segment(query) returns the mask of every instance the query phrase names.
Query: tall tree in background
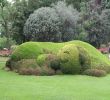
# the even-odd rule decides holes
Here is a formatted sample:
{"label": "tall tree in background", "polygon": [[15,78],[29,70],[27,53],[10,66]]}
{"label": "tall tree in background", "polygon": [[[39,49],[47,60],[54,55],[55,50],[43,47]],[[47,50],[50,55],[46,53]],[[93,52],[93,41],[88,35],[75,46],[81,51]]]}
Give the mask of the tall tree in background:
{"label": "tall tree in background", "polygon": [[[59,1],[59,0],[15,0],[14,1],[13,5],[15,9],[15,14],[13,15],[16,15],[15,20],[13,24],[13,37],[17,42],[18,43],[22,43],[26,41],[25,36],[23,34],[23,27],[30,14],[31,14],[37,9],[41,7],[47,7],[51,6],[52,3],[55,3]],[[88,0],[65,0],[68,4],[71,4],[78,9],[80,9],[80,2],[85,2]],[[60,0],[60,1],[64,1],[62,0]]]}
{"label": "tall tree in background", "polygon": [[13,36],[12,34],[13,39],[15,39],[17,43],[21,43],[25,42],[25,39],[23,34],[23,30],[24,24],[27,19],[29,14],[28,8],[27,5],[28,7],[27,0],[15,0],[13,4],[14,9],[13,14],[15,17],[15,19],[12,24],[12,28],[13,32],[12,31]]}
{"label": "tall tree in background", "polygon": [[10,39],[12,30],[11,31],[12,20],[14,20],[14,16],[12,14],[12,10],[13,12],[12,8],[13,9],[11,5],[12,4],[8,4],[10,3],[6,0],[0,0],[0,23],[2,27],[2,34],[3,32],[2,36],[3,34],[7,39],[7,46],[9,49],[10,45],[10,41],[9,43]]}
{"label": "tall tree in background", "polygon": [[26,23],[24,27],[24,33],[25,37],[29,40],[38,41],[47,41],[60,42],[72,40],[74,39],[74,37],[76,34],[75,30],[76,30],[77,23],[80,17],[79,18],[80,14],[80,13],[70,5],[67,5],[66,2],[61,1],[57,2],[58,3],[52,5],[52,7],[42,7],[38,9],[32,14],[31,14],[26,22]]}

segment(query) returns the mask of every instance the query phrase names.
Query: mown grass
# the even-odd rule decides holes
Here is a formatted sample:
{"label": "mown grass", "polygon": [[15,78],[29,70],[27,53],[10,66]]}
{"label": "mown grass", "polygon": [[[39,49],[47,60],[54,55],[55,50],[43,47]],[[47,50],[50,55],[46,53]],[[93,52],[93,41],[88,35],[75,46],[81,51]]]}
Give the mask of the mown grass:
{"label": "mown grass", "polygon": [[[22,76],[12,72],[8,72],[3,70],[2,68],[5,64],[5,60],[3,61],[0,61],[0,100],[110,100],[110,75],[107,75],[109,76],[99,78],[86,76],[77,75],[73,75],[49,76]],[[4,59],[3,57],[2,59]],[[1,57],[0,59],[1,60]]]}

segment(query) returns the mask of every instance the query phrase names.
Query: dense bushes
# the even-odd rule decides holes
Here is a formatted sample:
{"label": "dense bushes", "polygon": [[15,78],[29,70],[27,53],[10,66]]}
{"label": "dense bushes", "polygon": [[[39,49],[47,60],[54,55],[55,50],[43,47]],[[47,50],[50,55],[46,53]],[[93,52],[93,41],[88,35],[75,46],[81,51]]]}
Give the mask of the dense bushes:
{"label": "dense bushes", "polygon": [[23,59],[19,61],[14,61],[11,59],[9,59],[6,64],[6,66],[12,70],[18,70],[22,68],[34,68],[38,67],[38,64],[36,63],[36,59]]}
{"label": "dense bushes", "polygon": [[43,53],[43,49],[38,46],[40,45],[37,45],[37,44],[33,42],[34,43],[29,42],[31,43],[26,43],[19,46],[13,53],[11,57],[12,60],[17,61],[21,60],[22,59],[33,59],[34,57],[34,59],[39,55]]}
{"label": "dense bushes", "polygon": [[25,24],[24,29],[24,33],[26,40],[43,41],[52,41],[56,42],[72,40],[75,35],[76,27],[76,25],[79,19],[79,12],[76,10],[70,5],[69,6],[64,2],[60,1],[56,4],[52,5],[52,7],[44,7],[37,9],[34,13],[30,15]]}
{"label": "dense bushes", "polygon": [[79,60],[81,67],[81,72],[82,72],[87,69],[91,67],[91,61],[90,56],[87,51],[87,50],[81,47],[77,46],[79,53]]}
{"label": "dense bushes", "polygon": [[37,58],[37,64],[42,67],[42,66],[46,66],[50,67],[55,70],[61,69],[60,68],[60,64],[59,60],[57,56],[53,54],[41,54],[43,55],[39,55]]}
{"label": "dense bushes", "polygon": [[9,48],[13,45],[17,43],[16,42],[10,38],[9,39],[8,41],[6,37],[0,37],[0,50],[4,48]]}
{"label": "dense bushes", "polygon": [[103,70],[93,69],[87,69],[89,70],[85,70],[83,73],[83,74],[91,76],[101,77],[106,76],[107,73]]}
{"label": "dense bushes", "polygon": [[[11,70],[15,70],[16,72],[20,72],[21,74],[25,73],[24,74],[28,73],[34,75],[35,75],[36,72],[39,75],[47,75],[62,74],[82,74],[85,70],[89,69],[93,69],[102,70],[108,73],[110,72],[110,63],[108,59],[97,50],[93,47],[87,43],[79,41],[72,41],[63,43],[40,42],[28,42],[23,44],[18,47],[17,48],[12,54],[9,61],[7,61],[6,66]],[[95,71],[90,72],[91,73]],[[37,71],[34,71],[35,70]],[[100,75],[100,72],[99,73]]]}
{"label": "dense bushes", "polygon": [[58,56],[60,60],[61,66],[60,66],[63,73],[70,74],[76,74],[80,73],[81,65],[80,67],[79,58],[79,53],[77,48],[74,44],[70,44],[65,46],[59,51]]}
{"label": "dense bushes", "polygon": [[31,15],[30,16],[25,25],[24,30],[24,34],[27,39],[27,40],[31,40],[44,41],[60,41],[61,35],[60,36],[61,32],[60,30],[62,25],[62,24],[58,15],[55,10],[55,9],[48,7],[42,7],[44,8],[40,8],[37,10]]}
{"label": "dense bushes", "polygon": [[38,75],[36,76],[40,75],[44,76],[45,75],[50,76],[51,75],[55,75],[55,71],[52,69],[48,67],[44,66],[43,67],[31,68],[23,68],[19,69],[18,73],[21,75]]}
{"label": "dense bushes", "polygon": [[41,75],[41,68],[39,67],[35,68],[23,68],[19,69],[18,73],[21,75]]}

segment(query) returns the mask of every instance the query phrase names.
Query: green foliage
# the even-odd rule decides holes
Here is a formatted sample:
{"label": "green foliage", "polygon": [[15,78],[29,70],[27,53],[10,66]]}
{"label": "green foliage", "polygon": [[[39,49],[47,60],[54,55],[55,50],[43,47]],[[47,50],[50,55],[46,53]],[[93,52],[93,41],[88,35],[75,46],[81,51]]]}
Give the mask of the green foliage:
{"label": "green foliage", "polygon": [[77,47],[73,44],[69,44],[65,46],[59,51],[58,56],[60,60],[61,66],[60,67],[62,72],[66,74],[76,74],[80,73],[81,68],[79,60],[79,53]]}
{"label": "green foliage", "polygon": [[12,53],[16,48],[17,50],[18,45],[12,45],[10,49],[12,50]]}
{"label": "green foliage", "polygon": [[[8,41],[6,37],[0,37],[0,49],[6,48],[10,48],[12,44],[13,45],[17,43],[16,42],[10,38],[9,37]],[[7,44],[7,42],[8,42],[8,43]]]}
{"label": "green foliage", "polygon": [[46,59],[48,55],[49,54],[41,54],[43,55],[39,55],[37,58],[37,64],[40,66],[44,66],[46,63],[47,62]]}
{"label": "green foliage", "polygon": [[[89,2],[83,3],[85,2],[81,3],[82,5],[81,14],[82,18],[81,20],[81,24],[80,28],[83,29],[80,33],[79,36],[79,40],[81,36],[82,36],[82,32],[86,33],[84,38],[81,38],[83,41],[87,41],[88,42],[94,46],[98,48],[99,48],[101,44],[106,43],[109,41],[110,41],[109,35],[110,27],[109,29],[110,25],[109,23],[110,23],[109,17],[110,9],[105,9],[107,8],[103,6],[105,5],[107,6],[108,3],[109,5],[109,1],[107,0],[90,0]],[[106,4],[105,3],[106,1]]]}
{"label": "green foliage", "polygon": [[85,49],[88,53],[88,54],[90,57],[91,61],[91,65],[92,69],[99,68],[103,68],[101,69],[108,71],[106,70],[110,71],[109,69],[110,67],[110,62],[108,58],[104,55],[102,54],[95,48],[89,44],[85,42],[77,41],[73,41],[75,42],[71,41],[70,43],[74,43],[75,45],[80,46]]}
{"label": "green foliage", "polygon": [[24,68],[28,68],[26,69],[31,68],[36,68],[40,66],[36,63],[36,59],[23,59],[19,61],[14,61],[10,59],[6,62],[6,67],[10,69],[10,70],[14,70],[18,71],[20,68],[22,70]]}
{"label": "green foliage", "polygon": [[39,67],[37,63],[36,64],[36,59],[23,59],[19,61],[18,60],[17,65],[18,69],[21,68],[34,68]]}
{"label": "green foliage", "polygon": [[[25,76],[19,75],[15,73],[11,72],[7,72],[1,69],[4,65],[5,67],[5,62],[2,62],[0,57],[0,96],[1,100],[3,99],[7,96],[9,100],[36,100],[36,98],[39,100],[44,100],[46,97],[46,100],[84,100],[110,100],[110,94],[109,96],[110,86],[110,75],[108,75],[105,77],[98,78],[96,77],[91,77],[84,75],[64,75],[46,76]],[[38,92],[35,91],[38,90]],[[47,96],[48,95],[50,96]]]}
{"label": "green foliage", "polygon": [[[45,66],[54,69],[55,71],[60,70],[64,73],[71,74],[76,74],[81,73],[87,69],[97,69],[106,71],[108,74],[110,71],[110,63],[108,58],[102,54],[92,46],[90,44],[80,41],[72,41],[68,42],[62,43],[41,42],[27,42],[19,46],[18,47],[12,54],[10,59],[14,62],[19,61],[23,59],[35,59],[39,66]],[[45,52],[45,50],[48,50],[53,52],[51,53]],[[15,67],[16,69],[16,66]]]}
{"label": "green foliage", "polygon": [[59,17],[55,10],[55,9],[48,7],[44,7],[40,8],[34,12],[34,13],[30,15],[25,24],[24,29],[24,36],[25,36],[27,40],[40,41],[55,41],[53,42],[60,41],[61,39],[61,30],[62,22],[61,22]]}
{"label": "green foliage", "polygon": [[41,68],[39,67],[35,68],[23,68],[19,69],[18,73],[21,75],[38,75],[36,76],[41,75]]}
{"label": "green foliage", "polygon": [[4,37],[2,38],[0,38],[0,49],[2,49],[6,47],[6,43],[7,39]]}
{"label": "green foliage", "polygon": [[80,46],[77,46],[79,53],[79,60],[81,67],[81,72],[85,71],[87,69],[91,68],[91,60],[87,50],[84,48]]}
{"label": "green foliage", "polygon": [[55,75],[55,71],[51,68],[46,66],[43,66],[42,69],[41,75],[47,75],[45,76]]}
{"label": "green foliage", "polygon": [[37,64],[42,67],[43,66],[51,67],[52,69],[57,70],[60,68],[60,63],[57,56],[53,54],[42,54],[43,55],[39,55],[37,58]]}
{"label": "green foliage", "polygon": [[[40,75],[40,76],[44,76],[45,75],[45,76],[55,75],[55,71],[51,68],[46,66],[40,67],[38,66],[34,68],[32,66],[31,64],[33,64],[33,63],[29,63],[25,65],[24,67],[21,67],[17,70],[17,73],[19,73],[20,75],[37,75],[37,76]],[[17,65],[20,64],[19,62]],[[27,66],[29,66],[28,68]],[[35,66],[35,63],[34,63]],[[30,61],[28,60],[30,62]],[[28,65],[26,66],[26,65]],[[24,62],[23,62],[24,63]],[[22,63],[21,63],[22,64]],[[23,65],[24,65],[24,64]],[[29,66],[30,65],[30,66]]]}
{"label": "green foliage", "polygon": [[[33,58],[36,59],[39,55],[43,54],[47,54],[51,52],[52,50],[53,53],[57,53],[59,49],[65,45],[65,44],[60,43],[56,44],[58,43],[44,42],[46,43],[42,42],[27,42],[25,43],[24,43],[19,46],[18,47],[13,53],[11,56],[11,59],[19,61],[19,60],[24,59],[29,59],[27,58],[31,59]],[[48,51],[50,52],[47,52]]]}
{"label": "green foliage", "polygon": [[54,59],[52,59],[50,63],[50,67],[55,70],[55,71],[60,70],[60,61],[58,57],[56,56],[55,55]]}
{"label": "green foliage", "polygon": [[83,74],[91,76],[102,77],[107,75],[106,71],[102,70],[94,69],[87,69],[89,70],[85,70]]}
{"label": "green foliage", "polygon": [[67,41],[72,40],[75,35],[75,30],[77,30],[76,28],[78,20],[79,20],[79,16],[80,16],[79,12],[70,5],[67,5],[66,2],[62,2],[60,1],[57,3],[52,5],[52,7],[42,7],[38,9],[32,14],[30,15],[25,24],[24,29],[24,35],[27,40],[40,41],[49,41],[47,42],[52,41],[56,42]]}
{"label": "green foliage", "polygon": [[17,61],[23,59],[34,59],[32,58],[36,59],[37,56],[43,53],[43,49],[42,48],[41,49],[39,45],[33,42],[34,43],[28,42],[30,43],[25,43],[19,46],[13,53],[11,57],[12,60],[16,61],[17,59]]}
{"label": "green foliage", "polygon": [[63,75],[63,72],[60,70],[56,70],[56,75]]}

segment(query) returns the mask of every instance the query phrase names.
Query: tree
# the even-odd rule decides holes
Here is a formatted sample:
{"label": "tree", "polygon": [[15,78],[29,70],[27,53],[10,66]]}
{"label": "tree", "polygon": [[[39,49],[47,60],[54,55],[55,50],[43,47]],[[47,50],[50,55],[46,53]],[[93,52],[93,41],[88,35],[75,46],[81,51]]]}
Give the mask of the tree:
{"label": "tree", "polygon": [[25,39],[23,33],[23,29],[25,22],[27,19],[29,14],[27,0],[15,0],[13,3],[13,5],[14,11],[12,12],[15,18],[14,19],[12,25],[12,35],[13,39],[15,39],[18,44],[25,42]]}
{"label": "tree", "polygon": [[[13,0],[14,4],[13,2],[13,8],[15,8],[14,12],[13,10],[13,15],[15,16],[15,20],[14,20],[12,25],[13,27],[12,26],[13,33],[12,31],[13,35],[12,35],[13,37],[19,44],[24,42],[28,40],[25,39],[25,37],[23,33],[23,27],[26,21],[30,15],[31,14],[36,10],[42,7],[51,7],[51,4],[57,3],[59,0]],[[86,2],[89,0],[65,0],[65,1],[69,6],[71,4],[72,5],[77,9],[80,11],[80,3],[82,2]],[[60,1],[64,1],[64,0],[60,0]]]}
{"label": "tree", "polygon": [[12,29],[11,31],[12,21],[11,23],[12,19],[14,19],[14,17],[12,15],[11,10],[13,9],[11,5],[12,4],[8,4],[10,3],[6,0],[0,0],[0,23],[2,27],[2,34],[3,32],[2,36],[3,34],[7,39],[7,46],[9,49],[10,46],[10,42],[9,44],[10,41],[11,33]]}
{"label": "tree", "polygon": [[19,44],[27,41],[27,40],[24,35],[23,32],[23,28],[25,24],[26,21],[30,15],[31,14],[35,11],[33,10],[35,10],[43,6],[50,6],[52,1],[53,2],[58,1],[56,0],[15,0],[13,4],[14,9],[15,7],[15,12],[14,10],[13,15],[15,15],[15,19],[12,25],[13,27],[12,26],[13,32],[13,36],[12,36],[17,42]]}
{"label": "tree", "polygon": [[55,10],[55,9],[48,7],[42,7],[44,8],[40,8],[34,12],[34,13],[30,15],[29,19],[27,20],[25,25],[24,28],[24,34],[27,40],[30,41],[28,40],[41,41],[55,41],[53,42],[60,41],[61,39],[61,35],[60,26],[62,26],[62,24],[58,15]]}
{"label": "tree", "polygon": [[87,42],[88,42],[95,46],[96,47],[100,47],[100,44],[107,43],[109,40],[110,42],[109,38],[110,24],[109,24],[110,22],[109,17],[110,19],[110,14],[109,16],[110,10],[104,9],[103,11],[102,6],[101,4],[97,4],[96,0],[92,1],[94,0],[91,0],[91,1],[83,5],[86,7],[83,7],[81,14],[82,12],[82,24],[81,22],[82,26],[81,24],[82,31],[86,33],[85,37]]}
{"label": "tree", "polygon": [[77,24],[77,22],[79,19],[79,12],[72,7],[71,5],[67,6],[65,2],[61,2],[61,1],[56,4],[53,4],[52,7],[46,7],[40,8],[33,13],[26,22],[25,26],[24,27],[24,34],[27,40],[30,41],[28,40],[41,41],[52,41],[56,42],[63,41],[68,41],[73,39],[74,38]]}
{"label": "tree", "polygon": [[62,41],[67,41],[75,39],[75,37],[77,34],[76,30],[77,32],[77,23],[80,18],[80,13],[75,9],[74,9],[72,5],[67,5],[67,3],[65,2],[60,1],[58,2],[56,3],[58,4],[54,4],[53,7],[56,11],[60,17],[62,24],[63,22],[62,31]]}

